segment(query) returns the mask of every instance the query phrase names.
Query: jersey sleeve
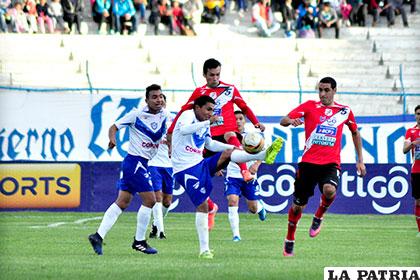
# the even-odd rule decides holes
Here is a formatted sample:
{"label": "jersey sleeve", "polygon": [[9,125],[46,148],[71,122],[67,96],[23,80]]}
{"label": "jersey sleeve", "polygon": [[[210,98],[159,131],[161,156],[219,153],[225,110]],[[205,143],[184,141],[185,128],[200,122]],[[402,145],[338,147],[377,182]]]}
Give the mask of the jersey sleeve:
{"label": "jersey sleeve", "polygon": [[135,109],[132,110],[121,118],[119,119],[115,122],[115,126],[119,129],[128,126],[132,124],[136,121],[136,117],[137,117],[139,111]]}
{"label": "jersey sleeve", "polygon": [[295,119],[299,118],[304,117],[305,114],[307,110],[308,106],[308,102],[307,102],[300,104],[300,105],[291,111],[289,112],[287,116],[291,119]]}
{"label": "jersey sleeve", "polygon": [[352,133],[356,131],[358,126],[357,125],[355,118],[355,117],[352,111],[350,110],[349,116],[347,121],[346,124],[349,128]]}
{"label": "jersey sleeve", "polygon": [[411,130],[409,129],[408,128],[405,134],[405,140],[410,140],[411,142]]}
{"label": "jersey sleeve", "polygon": [[256,116],[251,109],[246,103],[243,99],[238,90],[235,86],[234,89],[234,95],[233,93],[234,102],[241,110],[252,123],[253,124],[255,125],[259,122]]}
{"label": "jersey sleeve", "polygon": [[175,125],[179,118],[181,114],[185,111],[193,108],[194,101],[200,96],[199,93],[198,88],[194,90],[194,91],[188,100],[181,108],[181,109],[177,114],[173,120],[173,121],[167,132],[168,134],[172,134],[175,127]]}

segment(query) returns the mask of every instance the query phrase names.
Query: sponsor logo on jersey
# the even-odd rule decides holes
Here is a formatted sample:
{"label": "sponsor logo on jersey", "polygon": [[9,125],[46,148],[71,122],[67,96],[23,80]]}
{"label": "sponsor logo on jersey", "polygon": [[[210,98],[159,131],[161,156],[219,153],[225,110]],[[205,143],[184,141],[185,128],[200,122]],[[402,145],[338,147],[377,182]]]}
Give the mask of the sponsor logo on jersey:
{"label": "sponsor logo on jersey", "polygon": [[332,109],[328,108],[326,108],[325,111],[325,115],[328,116],[332,116],[333,112]]}
{"label": "sponsor logo on jersey", "polygon": [[318,125],[316,131],[316,133],[325,135],[330,136],[336,136],[337,130],[337,128],[335,127],[320,125]]}

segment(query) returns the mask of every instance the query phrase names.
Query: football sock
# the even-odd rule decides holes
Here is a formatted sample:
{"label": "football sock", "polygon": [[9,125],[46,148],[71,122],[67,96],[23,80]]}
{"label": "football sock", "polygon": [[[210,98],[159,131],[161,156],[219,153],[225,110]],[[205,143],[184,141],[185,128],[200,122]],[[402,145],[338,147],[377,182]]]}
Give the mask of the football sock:
{"label": "football sock", "polygon": [[163,216],[162,209],[162,203],[157,201],[152,209],[153,213],[153,225],[157,226],[158,232],[164,232]]}
{"label": "football sock", "polygon": [[207,201],[208,203],[208,211],[211,212],[213,211],[214,207],[214,203],[211,199],[210,196]]}
{"label": "football sock", "polygon": [[[236,147],[240,148],[241,146],[241,144],[239,140],[236,136],[231,136],[227,141],[227,143],[235,146]],[[247,166],[245,162],[241,162],[243,163],[237,163],[240,168],[241,171],[248,170]]]}
{"label": "football sock", "polygon": [[259,213],[263,208],[263,204],[260,199],[259,201],[258,199],[257,204],[257,212],[255,213]]}
{"label": "football sock", "polygon": [[164,218],[166,217],[168,212],[169,212],[169,207],[166,207],[162,205],[162,214]]}
{"label": "football sock", "polygon": [[416,220],[418,228],[419,233],[420,231],[420,206],[416,205],[415,208],[415,212]]}
{"label": "football sock", "polygon": [[231,228],[234,237],[235,236],[240,236],[239,229],[239,221],[238,206],[229,206],[228,209],[228,217]]}
{"label": "football sock", "polygon": [[323,194],[321,195],[320,204],[314,216],[317,218],[322,219],[322,218],[324,214],[328,209],[329,207],[333,202],[336,196],[335,194],[331,199],[327,199],[325,195]]}
{"label": "football sock", "polygon": [[122,212],[122,209],[115,203],[113,203],[106,211],[104,214],[102,221],[97,231],[97,232],[101,237],[104,240],[105,236],[115,223]]}
{"label": "football sock", "polygon": [[293,210],[293,208],[292,206],[289,210],[288,215],[288,228],[287,235],[286,239],[290,241],[296,240],[295,239],[295,234],[297,227],[297,225],[302,215],[302,212],[295,213]]}
{"label": "football sock", "polygon": [[152,212],[152,208],[147,207],[143,205],[141,205],[138,211],[137,216],[137,226],[135,238],[137,241],[141,241],[146,239],[145,236],[150,219],[151,214]]}
{"label": "football sock", "polygon": [[196,222],[196,228],[198,236],[200,247],[200,253],[204,252],[205,251],[209,251],[209,240],[208,219],[208,213],[196,212],[196,219],[195,224]]}

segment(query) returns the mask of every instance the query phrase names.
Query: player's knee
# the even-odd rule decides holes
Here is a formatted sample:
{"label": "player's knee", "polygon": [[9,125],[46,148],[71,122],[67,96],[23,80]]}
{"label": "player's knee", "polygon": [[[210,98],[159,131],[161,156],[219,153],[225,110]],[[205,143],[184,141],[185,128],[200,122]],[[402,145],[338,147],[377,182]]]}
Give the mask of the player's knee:
{"label": "player's knee", "polygon": [[248,209],[252,214],[256,214],[257,212],[257,205],[250,205],[248,208]]}
{"label": "player's knee", "polygon": [[335,186],[330,184],[327,184],[323,186],[323,194],[324,194],[326,198],[330,199],[334,197],[336,193],[336,188]]}

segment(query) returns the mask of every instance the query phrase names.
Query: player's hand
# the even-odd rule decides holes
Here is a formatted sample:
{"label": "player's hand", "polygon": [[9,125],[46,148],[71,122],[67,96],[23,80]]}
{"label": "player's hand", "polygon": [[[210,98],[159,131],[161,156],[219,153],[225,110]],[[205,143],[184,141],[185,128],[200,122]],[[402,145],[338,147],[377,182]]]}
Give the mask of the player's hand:
{"label": "player's hand", "polygon": [[366,174],[367,173],[366,168],[364,164],[365,163],[357,162],[356,167],[357,169],[357,173],[359,177],[364,177]]}
{"label": "player's hand", "polygon": [[114,139],[110,139],[110,141],[108,145],[108,149],[113,149],[116,145],[116,140]]}
{"label": "player's hand", "polygon": [[303,124],[303,121],[299,118],[295,118],[297,119],[290,119],[290,124],[295,127],[296,127]]}
{"label": "player's hand", "polygon": [[414,147],[416,145],[420,145],[420,139],[416,139],[415,141],[411,142],[412,147]]}
{"label": "player's hand", "polygon": [[255,163],[253,164],[248,168],[251,174],[255,175],[255,173],[256,175],[260,164],[257,164]]}
{"label": "player's hand", "polygon": [[265,130],[265,126],[261,123],[257,123],[254,127],[258,129],[260,129],[261,132],[264,132]]}

